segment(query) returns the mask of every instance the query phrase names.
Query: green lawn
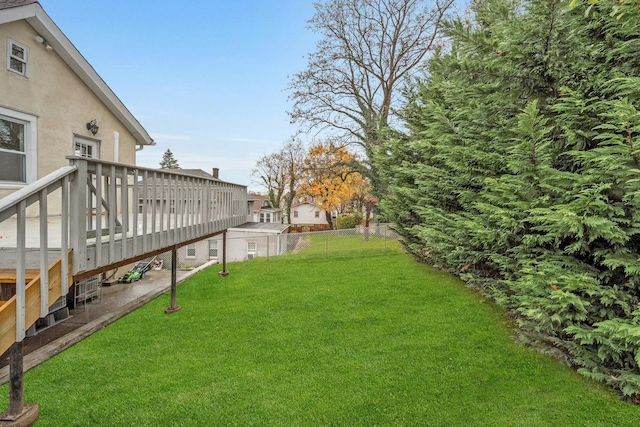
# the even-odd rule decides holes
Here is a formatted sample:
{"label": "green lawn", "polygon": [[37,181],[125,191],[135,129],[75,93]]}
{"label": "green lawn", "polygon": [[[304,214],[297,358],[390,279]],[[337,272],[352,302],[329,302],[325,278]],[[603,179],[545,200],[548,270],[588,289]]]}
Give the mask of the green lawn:
{"label": "green lawn", "polygon": [[[25,400],[40,403],[40,426],[424,426],[635,426],[640,424],[640,407],[626,404],[607,388],[585,379],[558,363],[513,344],[503,311],[478,296],[453,277],[416,263],[394,245],[372,238],[369,251],[348,251],[348,245],[325,256],[320,243],[315,241],[308,252],[229,265],[230,277],[218,278],[218,267],[202,271],[177,289],[182,310],[169,316],[162,311],[170,302],[166,294],[25,374]],[[308,256],[315,250],[324,256]]]}

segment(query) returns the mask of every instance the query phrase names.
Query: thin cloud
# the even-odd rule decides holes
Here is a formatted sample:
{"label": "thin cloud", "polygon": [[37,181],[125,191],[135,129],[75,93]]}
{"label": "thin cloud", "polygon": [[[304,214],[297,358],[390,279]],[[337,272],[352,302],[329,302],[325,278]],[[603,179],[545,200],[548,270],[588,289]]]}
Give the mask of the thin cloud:
{"label": "thin cloud", "polygon": [[151,135],[154,140],[159,140],[180,141],[186,141],[191,140],[191,136],[189,135],[166,134],[157,133],[152,133]]}
{"label": "thin cloud", "polygon": [[235,142],[247,143],[266,144],[277,144],[278,142],[270,140],[257,139],[247,138],[226,138],[222,137],[221,140]]}

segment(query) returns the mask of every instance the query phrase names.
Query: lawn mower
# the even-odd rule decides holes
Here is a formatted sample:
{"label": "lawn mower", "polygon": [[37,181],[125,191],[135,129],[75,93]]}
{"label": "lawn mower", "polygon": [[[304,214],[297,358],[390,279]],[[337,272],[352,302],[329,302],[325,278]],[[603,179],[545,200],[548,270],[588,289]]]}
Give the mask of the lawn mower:
{"label": "lawn mower", "polygon": [[139,262],[134,265],[134,267],[118,279],[118,283],[131,283],[139,280],[144,278],[145,273],[149,271],[153,267],[156,257],[154,257],[149,260],[144,260]]}

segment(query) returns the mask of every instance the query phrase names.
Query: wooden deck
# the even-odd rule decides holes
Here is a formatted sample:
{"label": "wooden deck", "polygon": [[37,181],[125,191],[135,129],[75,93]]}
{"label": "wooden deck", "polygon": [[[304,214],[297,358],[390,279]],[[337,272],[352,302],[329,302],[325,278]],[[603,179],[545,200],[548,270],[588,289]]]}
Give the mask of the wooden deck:
{"label": "wooden deck", "polygon": [[[0,284],[16,284],[16,269],[0,269]],[[25,283],[29,283],[36,277],[40,274],[40,270],[36,269],[26,269],[25,272]]]}
{"label": "wooden deck", "polygon": [[[7,301],[0,305],[0,353],[4,353],[15,341],[16,329],[18,325],[16,317],[16,296],[14,295]],[[28,281],[28,284],[25,289],[26,298],[25,317],[25,324],[31,326],[41,315],[41,311],[40,302],[42,295],[40,271],[37,269],[35,277]],[[61,275],[62,267],[60,259],[48,266],[47,301],[48,306],[54,303],[62,294],[62,277]],[[72,277],[69,276],[66,288],[72,285]],[[69,267],[71,267],[72,257],[68,257]],[[8,274],[7,279],[12,278]],[[15,277],[15,269],[13,273]]]}

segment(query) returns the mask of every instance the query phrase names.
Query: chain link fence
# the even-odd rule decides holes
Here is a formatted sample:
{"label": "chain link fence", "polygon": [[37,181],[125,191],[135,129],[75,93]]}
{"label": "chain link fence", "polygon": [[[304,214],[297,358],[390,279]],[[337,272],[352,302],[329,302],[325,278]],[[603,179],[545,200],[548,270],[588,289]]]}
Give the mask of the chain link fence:
{"label": "chain link fence", "polygon": [[[330,230],[326,231],[280,234],[252,232],[241,233],[235,232],[229,232],[227,236],[227,251],[226,258],[227,262],[249,261],[255,258],[272,258],[288,254],[297,258],[323,257],[328,258],[336,256],[362,256],[385,252],[389,244],[399,238],[398,234],[391,228],[391,224],[374,224],[369,227],[359,227],[352,229]],[[222,262],[222,236],[217,236],[211,239],[205,240],[178,250],[178,268],[194,268],[207,262],[214,261]],[[171,269],[171,252],[167,252],[157,256],[163,269]]]}
{"label": "chain link fence", "polygon": [[331,230],[325,231],[301,233],[291,233],[280,236],[286,245],[281,254],[294,254],[299,257],[331,257],[347,253],[362,254],[386,251],[390,241],[399,240],[399,235],[387,224],[376,224],[369,227],[359,227],[352,229]]}

